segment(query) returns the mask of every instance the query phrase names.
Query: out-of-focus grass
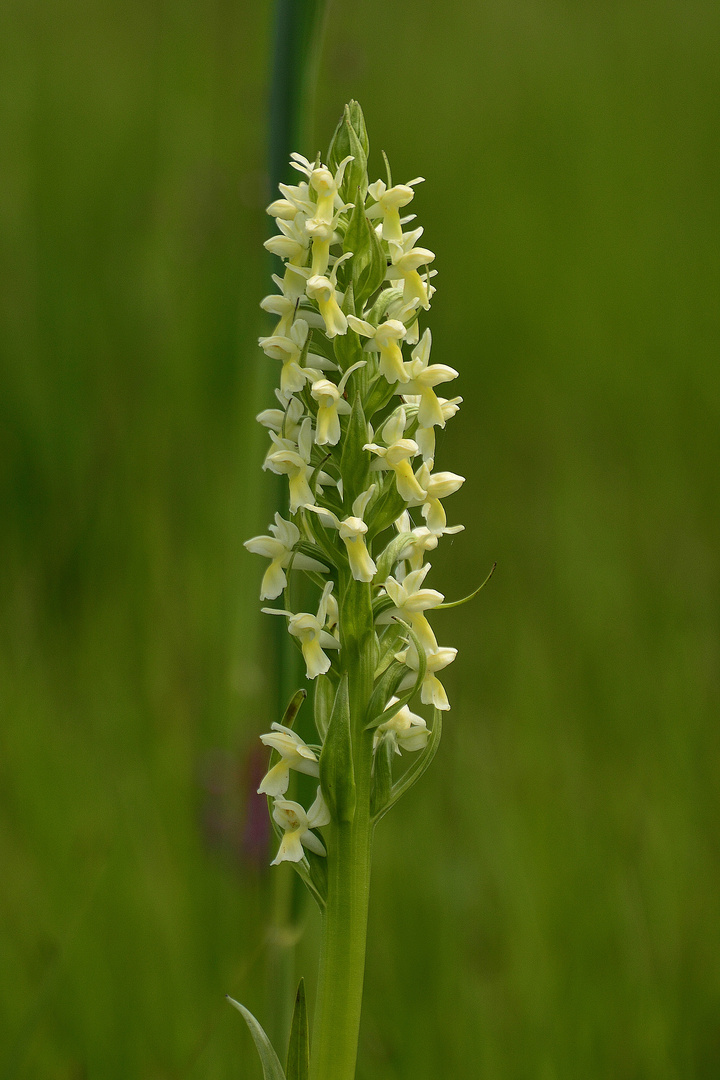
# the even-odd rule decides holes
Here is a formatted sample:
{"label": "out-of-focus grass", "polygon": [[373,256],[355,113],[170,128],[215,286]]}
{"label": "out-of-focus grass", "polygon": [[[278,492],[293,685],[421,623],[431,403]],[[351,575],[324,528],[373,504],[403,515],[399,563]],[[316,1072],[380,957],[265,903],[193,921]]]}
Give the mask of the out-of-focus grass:
{"label": "out-of-focus grass", "polygon": [[[718,457],[718,16],[712,5],[550,3],[353,5],[339,0],[331,8],[316,128],[330,135],[343,100],[356,95],[365,107],[378,175],[384,146],[399,180],[426,175],[415,202],[439,271],[433,314],[435,358],[460,368],[464,407],[440,444],[437,463],[469,477],[447,513],[469,527],[435,558],[435,583],[454,599],[498,560],[497,574],[474,605],[436,616],[439,640],[462,648],[447,681],[453,703],[437,765],[379,831],[360,1077],[707,1079],[720,1069],[720,995],[717,718],[720,713]],[[221,995],[228,990],[261,1010],[268,876],[238,857],[252,763],[248,759],[268,681],[258,660],[255,588],[260,571],[240,548],[256,521],[258,453],[249,429],[255,306],[264,289],[262,190],[269,6],[61,2],[53,7],[8,3],[2,40],[2,456],[2,728],[0,732],[0,1077],[4,1080],[257,1076],[251,1045]],[[312,961],[313,922],[300,959]]]}

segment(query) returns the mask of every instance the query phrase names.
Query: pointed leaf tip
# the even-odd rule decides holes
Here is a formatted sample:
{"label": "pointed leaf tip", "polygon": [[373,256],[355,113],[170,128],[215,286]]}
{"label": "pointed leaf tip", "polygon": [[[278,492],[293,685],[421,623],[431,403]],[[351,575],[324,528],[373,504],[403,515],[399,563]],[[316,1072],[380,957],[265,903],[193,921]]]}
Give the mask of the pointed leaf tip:
{"label": "pointed leaf tip", "polygon": [[301,979],[298,986],[288,1049],[286,1072],[287,1080],[307,1080],[309,1072],[309,1034],[304,980]]}
{"label": "pointed leaf tip", "polygon": [[242,1005],[226,994],[226,999],[239,1011],[245,1020],[258,1052],[262,1066],[264,1080],[287,1080],[279,1060],[264,1030],[252,1014]]}

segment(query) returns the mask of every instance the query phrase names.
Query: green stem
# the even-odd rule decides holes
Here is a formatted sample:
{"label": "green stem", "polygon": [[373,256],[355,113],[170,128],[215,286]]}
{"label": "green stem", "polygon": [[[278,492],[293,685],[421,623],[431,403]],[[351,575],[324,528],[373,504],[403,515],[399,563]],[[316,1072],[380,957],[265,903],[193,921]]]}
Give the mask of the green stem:
{"label": "green stem", "polygon": [[[356,806],[352,822],[333,822],[323,832],[327,843],[328,889],[326,912],[323,917],[321,950],[314,1024],[310,1080],[354,1080],[364,976],[373,828],[370,812],[372,753],[372,733],[363,730],[373,679],[375,662],[371,615],[370,634],[360,641],[343,637],[342,653],[349,678],[349,691],[353,744],[353,759],[356,788]],[[343,579],[341,575],[340,588],[352,595],[349,607],[370,607],[370,586]]]}

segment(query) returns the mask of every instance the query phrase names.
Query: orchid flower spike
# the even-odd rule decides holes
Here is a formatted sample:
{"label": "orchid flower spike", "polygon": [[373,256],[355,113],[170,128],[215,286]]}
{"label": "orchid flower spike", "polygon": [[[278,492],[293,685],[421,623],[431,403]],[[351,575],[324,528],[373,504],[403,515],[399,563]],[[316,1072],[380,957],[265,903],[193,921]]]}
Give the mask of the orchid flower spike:
{"label": "orchid flower spike", "polygon": [[[296,689],[281,721],[259,736],[272,755],[257,791],[268,796],[279,847],[272,864],[291,863],[325,915],[312,1052],[306,1043],[300,996],[297,1056],[314,1076],[350,1079],[356,1074],[355,1045],[361,993],[372,833],[377,823],[432,762],[441,736],[441,714],[451,707],[440,675],[456,658],[457,649],[438,644],[430,612],[448,606],[441,592],[431,587],[429,554],[462,525],[448,527],[443,503],[465,480],[452,471],[435,472],[436,435],[457,412],[462,399],[439,396],[459,374],[453,366],[431,362],[432,335],[425,322],[435,290],[434,252],[425,246],[423,228],[406,211],[422,178],[394,185],[386,157],[386,180],[368,178],[370,143],[359,103],[347,103],[325,158],[290,155],[299,182],[283,185],[268,209],[277,233],[264,244],[283,264],[272,279],[275,290],[260,305],[275,318],[273,332],[258,340],[267,357],[280,362],[274,400],[256,418],[270,433],[263,468],[282,477],[277,513],[266,534],[246,540],[244,548],[265,558],[260,600],[285,605],[261,609],[283,620],[299,648],[314,700],[300,730],[316,729],[306,742],[292,726],[308,691]],[[241,1004],[233,1002],[246,1018],[266,1069],[279,1076],[283,1070],[261,1027]],[[317,794],[310,808],[286,798],[294,772],[317,778]],[[414,753],[408,767],[397,768],[397,754]],[[304,573],[303,592],[295,588],[294,569]],[[429,707],[426,720],[415,711],[417,700]]]}
{"label": "orchid flower spike", "polygon": [[[284,265],[272,278],[276,290],[262,301],[262,309],[276,317],[274,332],[259,340],[266,355],[280,362],[276,401],[257,416],[270,435],[263,468],[281,476],[287,505],[264,534],[245,541],[246,549],[268,560],[260,587],[261,600],[285,604],[262,609],[283,617],[302,654],[306,677],[314,682],[314,717],[320,746],[308,745],[288,725],[274,724],[261,740],[277,753],[259,789],[276,800],[271,814],[284,835],[275,861],[296,862],[312,892],[323,888],[314,860],[303,855],[326,850],[312,829],[331,820],[351,829],[359,799],[367,799],[362,812],[378,818],[404,785],[393,782],[394,752],[435,753],[438,712],[431,726],[413,710],[413,697],[439,711],[450,709],[440,674],[456,657],[456,649],[438,644],[430,613],[444,604],[443,594],[428,585],[432,569],[427,560],[445,537],[464,528],[447,524],[443,500],[461,487],[465,478],[449,471],[435,472],[436,435],[457,412],[462,398],[439,396],[459,376],[455,367],[431,361],[432,335],[425,322],[434,292],[435,256],[409,208],[422,177],[394,185],[388,163],[386,179],[373,181],[367,174],[369,146],[363,114],[354,101],[346,107],[326,159],[293,153],[290,163],[299,175],[297,184],[283,184],[268,210],[277,232],[265,245]],[[322,792],[309,811],[285,798],[292,770],[322,778]],[[292,570],[302,571],[316,590],[316,600],[294,603]],[[372,731],[373,756],[354,752],[362,730]],[[348,760],[352,746],[353,775],[346,777],[338,762]],[[358,662],[369,678],[359,681],[352,673]],[[368,769],[362,784],[356,769]]]}

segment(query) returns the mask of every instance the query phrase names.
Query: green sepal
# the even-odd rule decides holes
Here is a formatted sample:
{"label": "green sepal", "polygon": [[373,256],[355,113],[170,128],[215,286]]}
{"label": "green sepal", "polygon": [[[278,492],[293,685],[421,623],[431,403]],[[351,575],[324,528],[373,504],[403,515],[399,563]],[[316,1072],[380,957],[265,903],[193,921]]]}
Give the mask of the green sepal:
{"label": "green sepal", "polygon": [[392,786],[388,800],[385,805],[375,811],[373,820],[376,824],[406,792],[417,782],[427,769],[436,755],[442,732],[441,712],[433,707],[433,720],[427,744],[424,750],[419,753],[412,763]]}
{"label": "green sepal", "polygon": [[341,161],[350,155],[355,159],[347,164],[340,189],[341,198],[346,202],[359,198],[364,202],[368,184],[367,167],[369,144],[366,128],[362,111],[358,103],[353,101],[345,106],[343,115],[338,124],[330,144],[328,155],[328,165],[331,171],[335,173]]}
{"label": "green sepal", "polygon": [[279,1060],[264,1030],[252,1014],[242,1005],[227,995],[227,999],[241,1014],[245,1020],[258,1052],[262,1066],[264,1080],[287,1080]]}
{"label": "green sepal", "polygon": [[451,609],[462,605],[474,599],[491,578],[498,563],[494,562],[489,573],[479,587],[469,594],[461,599],[453,602],[444,602],[437,606],[437,609]]}
{"label": "green sepal", "polygon": [[357,200],[343,242],[344,251],[353,253],[350,268],[354,292],[354,299],[359,311],[364,304],[381,286],[387,271],[387,259],[375,230],[366,215],[363,205]]}
{"label": "green sepal", "polygon": [[296,996],[289,1041],[286,1068],[286,1080],[307,1080],[309,1072],[309,1033],[304,980],[300,978]]}
{"label": "green sepal", "polygon": [[372,458],[371,453],[363,449],[369,438],[368,427],[360,396],[357,392],[354,397],[343,444],[340,466],[340,472],[343,479],[343,492],[345,503],[349,506],[368,486],[369,471]]}
{"label": "green sepal", "polygon": [[316,730],[321,741],[325,739],[329,725],[336,689],[328,676],[320,673],[315,682],[314,707],[314,719]]}
{"label": "green sepal", "polygon": [[371,419],[376,412],[382,409],[389,403],[393,396],[397,391],[397,384],[389,384],[383,376],[379,376],[373,384],[365,401],[365,410],[367,418]]}
{"label": "green sepal", "polygon": [[326,736],[320,758],[320,785],[325,802],[333,819],[338,822],[352,822],[355,810],[356,800],[350,717],[350,710],[347,674],[344,673],[338,686]]}
{"label": "green sepal", "polygon": [[403,288],[388,287],[380,293],[369,312],[365,316],[368,321],[377,326],[383,321],[386,312],[388,308],[392,303],[401,301],[403,296]]}
{"label": "green sepal", "polygon": [[383,738],[380,742],[375,753],[373,765],[373,784],[371,798],[371,815],[375,815],[385,807],[390,800],[392,788],[392,768],[395,751],[392,740]]}
{"label": "green sepal", "polygon": [[374,580],[375,584],[379,585],[383,583],[391,573],[394,567],[401,559],[402,553],[407,546],[411,535],[407,532],[401,533],[391,539],[377,560],[377,572]]}
{"label": "green sepal", "polygon": [[366,520],[368,527],[367,538],[371,539],[392,525],[406,508],[407,504],[397,491],[394,475],[391,474],[387,479],[385,487],[371,507]]}

